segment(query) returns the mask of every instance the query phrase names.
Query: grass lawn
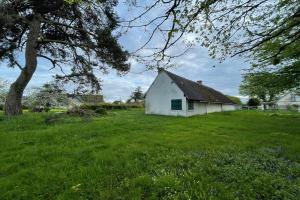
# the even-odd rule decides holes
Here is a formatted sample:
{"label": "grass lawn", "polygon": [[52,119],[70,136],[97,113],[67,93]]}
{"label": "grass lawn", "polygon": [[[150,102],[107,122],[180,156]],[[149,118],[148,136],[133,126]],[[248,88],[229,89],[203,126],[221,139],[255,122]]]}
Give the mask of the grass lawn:
{"label": "grass lawn", "polygon": [[144,115],[142,110],[113,111],[106,116],[87,121],[75,117],[65,118],[54,124],[47,125],[44,120],[49,114],[40,114],[26,113],[22,116],[9,120],[0,115],[0,199],[85,199],[227,199],[300,199],[300,114],[245,111],[218,113],[188,118]]}

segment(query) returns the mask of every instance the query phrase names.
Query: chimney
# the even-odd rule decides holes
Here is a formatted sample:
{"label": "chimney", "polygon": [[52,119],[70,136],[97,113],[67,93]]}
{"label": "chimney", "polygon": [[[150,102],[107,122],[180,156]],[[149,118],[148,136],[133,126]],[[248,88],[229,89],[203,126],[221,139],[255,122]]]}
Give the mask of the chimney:
{"label": "chimney", "polygon": [[199,81],[195,81],[200,85],[202,85],[202,80],[197,80]]}

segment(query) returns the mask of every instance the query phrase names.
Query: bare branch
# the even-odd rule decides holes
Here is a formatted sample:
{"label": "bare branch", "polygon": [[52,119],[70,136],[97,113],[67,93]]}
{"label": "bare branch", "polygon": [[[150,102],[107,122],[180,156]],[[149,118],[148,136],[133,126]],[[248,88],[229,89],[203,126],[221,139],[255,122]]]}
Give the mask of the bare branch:
{"label": "bare branch", "polygon": [[14,64],[17,65],[17,66],[21,71],[25,68],[23,67],[16,61],[14,61]]}

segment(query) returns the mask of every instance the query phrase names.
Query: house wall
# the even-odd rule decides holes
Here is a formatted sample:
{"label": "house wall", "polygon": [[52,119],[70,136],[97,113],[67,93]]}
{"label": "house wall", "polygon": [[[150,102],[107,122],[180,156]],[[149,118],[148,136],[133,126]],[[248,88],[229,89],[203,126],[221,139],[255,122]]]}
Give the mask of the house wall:
{"label": "house wall", "polygon": [[222,112],[222,105],[220,104],[207,104],[207,113],[220,112]]}
{"label": "house wall", "polygon": [[[152,84],[147,92],[145,99],[145,113],[148,114],[171,115],[174,116],[186,116],[186,99],[183,93],[167,74],[164,72],[160,72]],[[171,110],[171,100],[174,99],[182,99],[182,110]]]}
{"label": "house wall", "polygon": [[188,103],[186,103],[186,115],[189,116],[197,115],[206,114],[207,112],[207,103],[202,103],[194,101],[194,109],[192,110],[188,110]]}
{"label": "house wall", "polygon": [[289,93],[285,95],[278,100],[276,104],[277,104],[278,108],[283,108],[284,110],[287,106],[294,105],[299,105],[300,107],[300,96],[296,96],[296,100],[295,98],[296,101],[291,101],[291,99],[292,93]]}
{"label": "house wall", "polygon": [[228,104],[223,104],[222,107],[222,111],[230,111],[237,110],[237,106],[235,105],[228,105],[230,104],[226,105]]}
{"label": "house wall", "polygon": [[212,104],[197,102],[195,100],[194,105],[194,109],[192,110],[188,110],[188,103],[186,104],[186,108],[187,116],[199,115],[216,112],[229,111],[237,110],[236,109],[235,105],[230,105]]}

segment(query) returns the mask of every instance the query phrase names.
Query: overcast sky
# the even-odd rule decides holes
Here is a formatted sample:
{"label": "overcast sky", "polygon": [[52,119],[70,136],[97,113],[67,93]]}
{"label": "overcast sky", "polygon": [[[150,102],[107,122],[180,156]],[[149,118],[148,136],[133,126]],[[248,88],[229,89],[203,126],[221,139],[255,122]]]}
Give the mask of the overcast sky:
{"label": "overcast sky", "polygon": [[[202,80],[204,84],[220,91],[227,95],[239,96],[239,92],[238,90],[241,80],[241,75],[244,69],[249,67],[248,63],[239,58],[234,58],[228,59],[224,62],[220,63],[216,60],[210,58],[206,49],[196,45],[195,47],[182,56],[177,58],[175,62],[177,66],[168,70],[171,72],[192,80]],[[157,72],[153,71],[145,71],[145,66],[131,59],[131,70],[124,76],[118,76],[115,71],[110,71],[110,74],[99,75],[102,80],[102,92],[106,101],[122,100],[125,101],[136,87],[140,86],[143,90],[145,92],[157,75]],[[52,76],[55,75],[55,71],[49,71],[51,64],[43,60],[39,60],[38,68],[31,81],[29,84],[28,88],[38,87],[47,82],[52,80]],[[140,45],[143,40],[143,33],[140,31],[133,31],[126,35],[120,38],[120,43],[127,49],[131,50]],[[11,82],[15,80],[19,73],[18,67],[14,69],[5,67],[5,63],[0,63],[0,78]],[[118,11],[123,17],[127,15],[122,9],[122,4],[118,7]]]}

